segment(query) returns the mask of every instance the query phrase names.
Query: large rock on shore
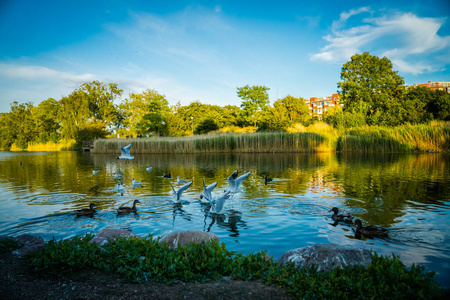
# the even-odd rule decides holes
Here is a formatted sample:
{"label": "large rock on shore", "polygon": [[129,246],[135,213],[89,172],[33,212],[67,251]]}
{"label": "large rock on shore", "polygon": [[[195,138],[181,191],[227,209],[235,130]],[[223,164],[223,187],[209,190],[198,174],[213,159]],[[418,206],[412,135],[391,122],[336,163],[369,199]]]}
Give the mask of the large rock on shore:
{"label": "large rock on shore", "polygon": [[27,234],[24,234],[13,238],[15,241],[22,245],[22,247],[13,251],[13,255],[14,254],[21,256],[25,256],[29,254],[29,252],[37,251],[42,249],[43,248],[45,243],[43,239],[42,238]]}
{"label": "large rock on shore", "polygon": [[208,242],[209,240],[214,239],[219,240],[218,236],[212,233],[201,231],[175,231],[165,236],[159,241],[158,245],[163,245],[161,244],[167,243],[168,248],[172,249],[176,249],[178,247],[182,247],[186,246],[191,242],[196,244]]}
{"label": "large rock on shore", "polygon": [[318,266],[318,271],[326,271],[331,270],[337,267],[341,268],[343,266],[363,266],[367,267],[372,261],[372,256],[369,250],[365,249],[354,248],[347,246],[342,246],[335,244],[318,244],[316,245],[308,246],[287,251],[279,258],[275,261],[281,264],[285,264],[288,262],[294,262],[296,268],[306,267],[314,265]]}
{"label": "large rock on shore", "polygon": [[120,237],[136,237],[140,239],[142,239],[143,238],[134,233],[130,231],[123,230],[117,229],[103,229],[90,241],[89,242],[90,244],[95,243],[100,244],[98,245],[102,246],[106,244],[111,240],[115,240]]}

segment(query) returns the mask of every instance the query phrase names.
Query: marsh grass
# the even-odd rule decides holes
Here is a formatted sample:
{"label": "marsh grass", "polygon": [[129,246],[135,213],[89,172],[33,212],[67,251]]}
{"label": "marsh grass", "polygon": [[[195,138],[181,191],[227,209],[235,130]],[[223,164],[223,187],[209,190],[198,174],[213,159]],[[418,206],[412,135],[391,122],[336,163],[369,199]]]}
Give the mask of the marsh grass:
{"label": "marsh grass", "polygon": [[226,276],[238,280],[259,280],[267,284],[276,284],[286,289],[298,299],[386,299],[432,299],[442,295],[442,291],[433,279],[434,272],[425,273],[423,267],[414,265],[408,270],[396,256],[386,257],[374,254],[372,263],[366,268],[361,266],[337,268],[331,271],[318,271],[316,267],[295,268],[294,264],[280,265],[267,256],[265,251],[245,255],[227,250],[225,244],[217,241],[211,241],[205,244],[192,244],[172,250],[165,245],[158,245],[159,239],[155,239],[150,235],[144,239],[130,238],[120,238],[105,245],[89,244],[93,236],[87,235],[83,237],[75,237],[70,240],[48,241],[43,250],[31,254],[28,265],[36,274],[57,276],[88,268],[96,268],[107,272],[119,274],[130,282],[162,282],[170,284],[180,280],[184,282],[218,280]]}
{"label": "marsh grass", "polygon": [[18,148],[15,144],[12,145],[10,151],[63,151],[74,150],[75,145],[76,141],[74,140],[65,140],[57,143],[52,142],[42,143],[29,143],[27,149],[22,149]]}
{"label": "marsh grass", "polygon": [[329,152],[336,148],[337,140],[333,135],[324,134],[312,132],[292,133],[282,132],[266,132],[262,133],[242,134],[231,133],[204,135],[177,138],[169,137],[146,138],[134,139],[105,139],[94,141],[94,153],[120,153],[119,144],[121,141],[123,146],[131,143],[131,148],[133,153],[214,153],[220,152],[225,153],[231,152],[250,153],[300,152]]}

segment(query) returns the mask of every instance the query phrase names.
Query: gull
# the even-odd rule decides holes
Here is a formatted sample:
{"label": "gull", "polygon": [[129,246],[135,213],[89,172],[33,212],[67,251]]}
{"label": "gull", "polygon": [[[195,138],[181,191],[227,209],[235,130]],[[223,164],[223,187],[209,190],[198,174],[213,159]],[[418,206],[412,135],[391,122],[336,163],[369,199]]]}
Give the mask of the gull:
{"label": "gull", "polygon": [[115,173],[114,175],[114,179],[118,180],[116,179],[122,179],[122,174],[118,173]]}
{"label": "gull", "polygon": [[121,183],[117,183],[117,192],[121,194],[123,197],[124,188],[122,182]]}
{"label": "gull", "polygon": [[176,191],[172,184],[172,183],[169,182],[172,188],[173,192],[172,200],[174,204],[175,202],[176,204],[181,203],[180,199],[182,194],[193,182],[190,182],[185,184],[178,189],[178,191]]}
{"label": "gull", "polygon": [[231,196],[231,192],[232,191],[228,190],[223,194],[221,195],[215,199],[215,205],[213,202],[209,197],[205,197],[211,205],[210,212],[216,214],[224,214],[225,210],[224,206],[226,199],[230,198]]}
{"label": "gull", "polygon": [[179,185],[187,182],[187,181],[186,177],[185,179],[181,179],[180,176],[177,176],[177,184]]}
{"label": "gull", "polygon": [[202,193],[200,196],[201,202],[206,204],[210,202],[205,198],[213,199],[211,194],[214,189],[217,185],[217,182],[215,182],[211,184],[206,187],[205,182],[204,176],[203,178],[203,186],[204,188]]}
{"label": "gull", "polygon": [[127,145],[128,146],[122,147],[122,145],[120,141],[120,145],[121,155],[117,158],[119,159],[123,159],[130,160],[134,158],[135,157],[130,156],[130,150],[131,144]]}
{"label": "gull", "polygon": [[142,181],[136,181],[133,177],[132,182],[133,188],[138,187],[142,187]]}
{"label": "gull", "polygon": [[100,170],[94,170],[92,171],[93,175],[99,174]]}
{"label": "gull", "polygon": [[146,170],[147,171],[149,172],[152,171],[152,167],[147,167]]}
{"label": "gull", "polygon": [[237,176],[238,172],[236,169],[228,178],[228,188],[224,190],[227,191],[229,191],[233,193],[236,193],[240,191],[239,187],[243,180],[247,179],[251,172],[248,172],[238,177]]}

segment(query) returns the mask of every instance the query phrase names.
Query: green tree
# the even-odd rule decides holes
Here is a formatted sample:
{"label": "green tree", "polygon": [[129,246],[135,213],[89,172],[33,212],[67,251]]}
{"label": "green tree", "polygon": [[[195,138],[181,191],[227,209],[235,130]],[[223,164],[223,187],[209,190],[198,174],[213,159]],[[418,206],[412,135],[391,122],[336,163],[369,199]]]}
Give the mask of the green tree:
{"label": "green tree", "polygon": [[38,106],[33,108],[33,115],[34,121],[38,135],[37,142],[42,143],[46,143],[50,141],[54,142],[58,142],[60,138],[60,130],[61,126],[58,121],[58,119],[60,108],[58,101],[50,97],[49,99],[42,101]]}
{"label": "green tree", "polygon": [[168,102],[165,97],[154,90],[147,89],[142,94],[135,94],[133,93],[129,94],[129,98],[119,105],[122,114],[124,119],[122,123],[125,128],[127,133],[131,135],[141,134],[145,134],[149,132],[161,132],[166,133],[167,129],[167,122],[170,112]]}
{"label": "green tree", "polygon": [[305,123],[311,118],[310,114],[310,110],[308,106],[305,102],[305,99],[301,98],[296,98],[289,95],[279,100],[275,101],[274,107],[281,106],[285,107],[291,125],[295,123]]}
{"label": "green tree", "polygon": [[37,134],[33,118],[32,111],[34,107],[32,103],[30,102],[24,104],[20,104],[16,101],[11,104],[11,109],[10,116],[9,120],[12,131],[12,136],[17,147],[24,149],[28,148],[28,143],[36,140]]}
{"label": "green tree", "polygon": [[430,92],[429,102],[428,102],[426,107],[427,111],[433,115],[435,119],[440,120],[450,120],[450,94],[444,91],[439,90],[435,90]]}
{"label": "green tree", "polygon": [[[393,105],[396,106],[394,102],[398,102],[402,95],[404,81],[402,77],[397,74],[397,72],[392,70],[392,63],[388,58],[384,57],[380,59],[379,57],[370,55],[368,51],[361,54],[356,54],[352,56],[350,61],[344,64],[341,71],[341,81],[337,84],[340,91],[340,97],[344,104],[344,110],[359,113],[366,115],[369,122],[376,122],[378,118],[371,118],[372,115],[379,116],[389,111]],[[397,117],[393,114],[392,119]]]}
{"label": "green tree", "polygon": [[263,86],[253,86],[245,85],[247,86],[237,88],[237,95],[243,100],[241,104],[241,119],[244,126],[252,125],[256,125],[257,121],[262,114],[262,112],[268,108],[269,102],[268,90],[270,90],[270,88]]}

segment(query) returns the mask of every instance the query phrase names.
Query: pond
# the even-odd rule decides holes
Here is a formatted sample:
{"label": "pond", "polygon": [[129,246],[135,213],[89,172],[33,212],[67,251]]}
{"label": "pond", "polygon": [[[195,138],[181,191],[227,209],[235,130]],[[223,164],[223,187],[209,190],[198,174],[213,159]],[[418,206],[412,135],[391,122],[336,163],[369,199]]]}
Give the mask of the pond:
{"label": "pond", "polygon": [[[437,272],[434,278],[444,287],[450,288],[450,158],[448,154],[351,154],[329,153],[303,154],[240,154],[136,155],[132,161],[117,160],[117,155],[93,154],[86,152],[46,152],[22,153],[0,152],[0,234],[13,236],[28,234],[40,236],[47,241],[53,238],[64,239],[88,233],[97,233],[104,228],[128,229],[141,236],[162,236],[175,230],[201,230],[217,234],[221,242],[225,242],[229,250],[245,253],[267,250],[268,254],[276,259],[288,250],[318,243],[333,243],[371,249],[382,255],[396,254],[408,266],[415,263]],[[228,185],[227,178],[236,169],[240,175],[250,171],[251,175],[241,184],[241,191],[226,201],[224,215],[209,213],[209,206],[201,203],[199,197],[203,187],[203,176],[207,185],[214,182],[218,183],[213,195],[220,195]],[[333,206],[360,219],[365,225],[378,225],[389,229],[389,237],[373,239],[355,236],[353,225],[334,224],[329,211]],[[190,179],[194,182],[182,195],[183,205],[173,205],[171,182],[177,189],[176,176]],[[118,215],[116,209],[122,205],[130,206],[135,198],[140,201],[137,214]],[[87,207],[93,202],[99,211],[91,217],[77,217],[73,210]],[[117,192],[115,173],[123,174],[124,195]],[[132,178],[142,182],[142,187],[133,187]],[[266,175],[275,179],[266,185],[263,179]],[[170,172],[173,179],[163,178]],[[93,175],[93,170],[99,170],[99,174]],[[146,167],[153,167],[149,173]]]}

